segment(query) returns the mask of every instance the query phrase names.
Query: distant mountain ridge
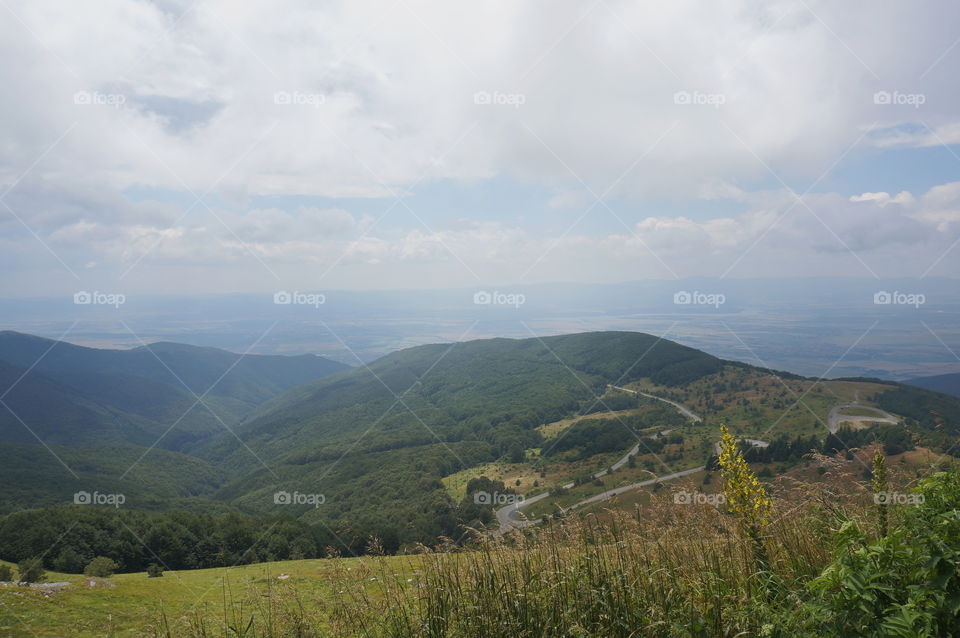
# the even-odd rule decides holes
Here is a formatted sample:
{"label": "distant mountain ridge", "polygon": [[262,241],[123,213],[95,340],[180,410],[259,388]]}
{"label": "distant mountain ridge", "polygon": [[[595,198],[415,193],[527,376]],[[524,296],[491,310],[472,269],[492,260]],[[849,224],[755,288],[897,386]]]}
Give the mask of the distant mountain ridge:
{"label": "distant mountain ridge", "polygon": [[945,374],[914,378],[903,382],[907,384],[950,395],[960,397],[960,373],[949,373]]}
{"label": "distant mountain ridge", "polygon": [[[73,492],[78,484],[72,473],[86,482],[144,495],[144,503],[150,482],[162,481],[154,501],[212,491],[221,481],[221,472],[202,459],[187,454],[196,443],[236,425],[265,402],[295,386],[350,369],[344,364],[313,355],[291,357],[237,354],[217,349],[162,342],[128,350],[97,349],[10,331],[0,332],[0,477],[5,487],[0,492],[0,511],[48,504]],[[136,464],[125,484],[119,478]]]}
{"label": "distant mountain ridge", "polygon": [[256,405],[298,384],[349,369],[347,365],[315,355],[307,354],[295,356],[240,354],[214,348],[166,342],[158,342],[126,350],[92,348],[4,330],[0,335],[0,360],[16,366],[59,373],[132,375],[181,387],[185,385],[196,394],[207,392],[214,396],[225,396]]}

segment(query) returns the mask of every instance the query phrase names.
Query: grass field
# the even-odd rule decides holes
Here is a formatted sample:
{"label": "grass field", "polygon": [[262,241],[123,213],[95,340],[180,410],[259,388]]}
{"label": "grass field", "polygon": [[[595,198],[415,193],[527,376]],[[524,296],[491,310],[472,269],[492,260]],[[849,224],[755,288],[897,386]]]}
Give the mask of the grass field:
{"label": "grass field", "polygon": [[[75,636],[85,638],[112,636],[153,636],[164,614],[173,627],[189,626],[196,618],[224,618],[225,601],[238,618],[253,614],[265,619],[271,611],[263,601],[284,599],[291,604],[304,601],[324,616],[323,603],[345,595],[379,597],[383,595],[383,585],[394,588],[416,588],[419,556],[399,556],[304,560],[164,573],[161,578],[148,578],[145,573],[117,574],[90,587],[85,576],[48,572],[46,582],[69,581],[72,585],[56,593],[45,595],[41,589],[11,585],[0,587],[0,636]],[[223,636],[236,635],[228,628],[214,622],[210,635]],[[273,614],[283,614],[283,609],[272,609]]]}

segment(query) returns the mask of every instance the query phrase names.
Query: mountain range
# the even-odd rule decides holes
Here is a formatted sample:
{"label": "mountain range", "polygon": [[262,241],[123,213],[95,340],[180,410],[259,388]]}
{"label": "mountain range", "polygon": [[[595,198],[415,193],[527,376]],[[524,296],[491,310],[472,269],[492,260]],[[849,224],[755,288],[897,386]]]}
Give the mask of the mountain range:
{"label": "mountain range", "polygon": [[[636,332],[598,332],[520,339],[499,338],[419,346],[397,351],[355,368],[317,356],[261,356],[169,343],[157,343],[128,350],[93,349],[12,332],[0,333],[0,384],[4,409],[0,419],[0,514],[69,503],[77,492],[122,493],[125,509],[239,512],[261,516],[284,515],[358,537],[375,534],[392,550],[403,544],[457,536],[466,522],[486,523],[490,516],[451,495],[449,477],[495,462],[519,462],[546,446],[545,425],[612,408],[608,387],[641,382],[677,398],[721,394],[735,385],[752,386],[756,404],[782,404],[783,388],[759,385],[761,379],[816,381],[721,359],[675,342]],[[884,381],[863,386],[890,398],[888,406],[944,441],[952,437],[935,415],[958,413],[959,400],[937,393]],[[621,432],[604,431],[604,449],[630,448],[637,436],[627,429]],[[588,456],[586,446],[552,462]],[[706,398],[704,408],[719,407]]]}

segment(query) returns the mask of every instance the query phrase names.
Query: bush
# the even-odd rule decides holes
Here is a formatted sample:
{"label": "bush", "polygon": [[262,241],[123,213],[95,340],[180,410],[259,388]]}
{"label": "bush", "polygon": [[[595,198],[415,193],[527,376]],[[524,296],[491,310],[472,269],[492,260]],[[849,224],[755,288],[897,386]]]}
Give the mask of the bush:
{"label": "bush", "polygon": [[805,607],[811,626],[822,635],[899,636],[944,636],[960,634],[960,617],[957,612],[960,601],[960,488],[960,475],[940,473],[921,481],[918,492],[925,500],[905,511],[903,522],[887,536],[874,540],[853,521],[847,521],[838,532],[838,557],[809,586],[815,597]]}
{"label": "bush", "polygon": [[0,565],[0,581],[8,582],[13,580],[13,573],[11,567],[7,565]]}
{"label": "bush", "polygon": [[67,573],[82,573],[86,560],[72,547],[66,546],[53,561],[52,566],[56,571]]}
{"label": "bush", "polygon": [[155,563],[148,565],[146,572],[149,578],[161,577],[163,576],[163,572],[161,567]]}
{"label": "bush", "polygon": [[45,580],[46,575],[41,558],[29,558],[21,561],[18,565],[18,578],[20,582],[34,583],[38,583]]}
{"label": "bush", "polygon": [[119,567],[115,561],[107,557],[101,556],[97,556],[88,563],[84,569],[84,575],[88,576],[105,578],[114,574]]}

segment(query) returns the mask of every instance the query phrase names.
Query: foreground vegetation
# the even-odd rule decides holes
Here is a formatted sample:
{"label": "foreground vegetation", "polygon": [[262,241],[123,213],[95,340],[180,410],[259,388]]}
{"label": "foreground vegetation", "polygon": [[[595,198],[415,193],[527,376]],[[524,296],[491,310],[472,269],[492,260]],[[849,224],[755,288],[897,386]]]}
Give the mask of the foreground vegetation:
{"label": "foreground vegetation", "polygon": [[950,469],[914,484],[916,468],[895,463],[872,466],[869,480],[864,477],[879,446],[858,450],[853,458],[817,456],[812,460],[824,470],[815,484],[783,478],[776,483],[761,516],[752,519],[741,505],[769,497],[746,475],[726,474],[724,484],[742,482],[744,500],[736,507],[693,499],[679,505],[664,488],[644,508],[553,521],[543,528],[483,539],[466,552],[451,543],[411,555],[295,561],[210,570],[167,572],[159,579],[142,573],[113,575],[108,581],[49,574],[47,580],[73,580],[77,585],[53,594],[26,587],[0,587],[0,635],[175,636],[370,636],[913,636],[955,635],[960,629],[960,555],[960,473]]}

